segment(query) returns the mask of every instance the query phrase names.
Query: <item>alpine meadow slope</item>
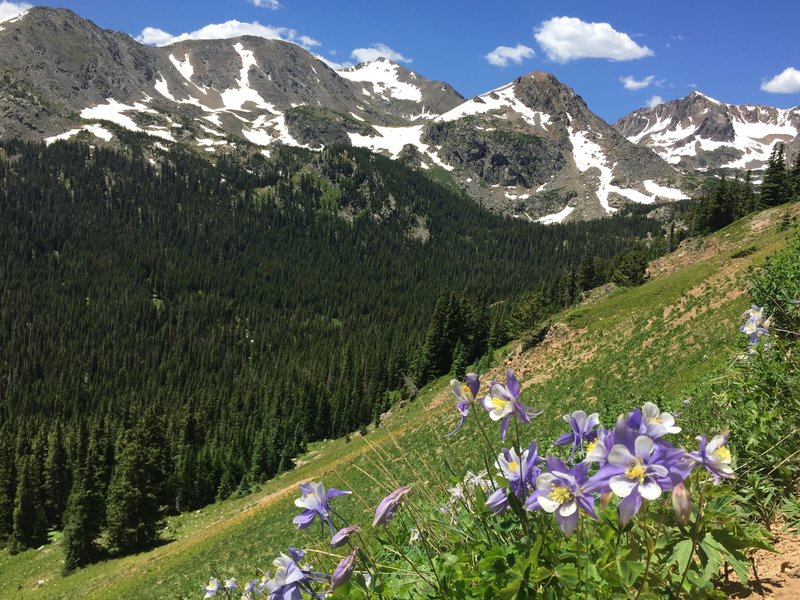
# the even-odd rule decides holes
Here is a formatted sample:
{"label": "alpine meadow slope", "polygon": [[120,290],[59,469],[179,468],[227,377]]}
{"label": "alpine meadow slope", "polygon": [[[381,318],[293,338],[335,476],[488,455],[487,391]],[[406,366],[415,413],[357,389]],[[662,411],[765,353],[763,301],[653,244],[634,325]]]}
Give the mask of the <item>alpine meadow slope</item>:
{"label": "alpine meadow slope", "polygon": [[[628,407],[652,400],[665,410],[685,413],[692,424],[725,426],[711,405],[684,402],[709,380],[727,372],[745,345],[738,327],[742,311],[751,303],[746,292],[748,270],[785,245],[790,232],[781,225],[800,216],[798,203],[749,216],[703,240],[688,240],[676,251],[651,265],[651,279],[639,288],[606,290],[590,302],[568,310],[554,318],[546,338],[530,348],[515,342],[496,353],[496,365],[482,375],[483,380],[501,379],[506,369],[512,369],[521,377],[523,402],[545,411],[530,424],[542,447],[548,446],[563,428],[562,415],[577,407],[590,407],[608,421]],[[419,501],[439,505],[449,497],[448,489],[470,469],[479,469],[478,430],[470,419],[457,437],[444,438],[458,420],[445,377],[426,386],[416,400],[385,415],[378,429],[370,428],[367,434],[313,444],[294,469],[263,485],[261,492],[243,498],[230,500],[167,520],[168,542],[147,552],[91,565],[66,578],[59,575],[60,541],[12,557],[2,554],[1,597],[16,597],[21,589],[28,598],[152,599],[199,596],[208,576],[253,578],[288,546],[326,549],[318,544],[316,531],[298,532],[290,523],[297,510],[292,502],[299,482],[325,481],[327,485],[356,491],[352,502],[338,506],[346,519],[363,523],[383,495],[401,485],[412,484]],[[312,560],[323,560],[323,556],[311,553]]]}

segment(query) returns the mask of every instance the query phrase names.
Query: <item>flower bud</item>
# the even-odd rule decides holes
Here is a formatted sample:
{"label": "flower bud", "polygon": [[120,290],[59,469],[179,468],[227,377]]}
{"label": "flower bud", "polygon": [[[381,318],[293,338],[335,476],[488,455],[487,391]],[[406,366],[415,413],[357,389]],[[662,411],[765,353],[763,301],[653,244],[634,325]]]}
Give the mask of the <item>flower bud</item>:
{"label": "flower bud", "polygon": [[608,492],[600,495],[600,505],[601,509],[605,509],[608,505],[613,497],[613,493],[612,492]]}
{"label": "flower bud", "polygon": [[672,493],[672,503],[677,522],[682,526],[686,526],[689,522],[692,512],[692,506],[690,492],[682,482],[673,488]]}

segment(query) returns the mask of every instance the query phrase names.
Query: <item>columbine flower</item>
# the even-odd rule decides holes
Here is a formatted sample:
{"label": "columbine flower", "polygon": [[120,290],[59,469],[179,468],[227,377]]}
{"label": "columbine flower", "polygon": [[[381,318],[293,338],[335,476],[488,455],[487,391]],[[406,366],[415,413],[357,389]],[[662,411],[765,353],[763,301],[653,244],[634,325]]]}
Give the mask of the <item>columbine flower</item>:
{"label": "columbine flower", "polygon": [[[597,432],[597,437],[593,440],[589,442],[586,448],[586,453],[585,462],[590,463],[597,463],[601,467],[607,463],[607,456],[614,444],[614,439],[613,432],[606,431],[601,424]],[[623,428],[627,426],[622,422]]]}
{"label": "columbine flower", "polygon": [[224,589],[228,592],[232,592],[233,591],[237,588],[238,584],[238,583],[235,578],[231,578],[227,580],[226,580],[224,585]]}
{"label": "columbine flower", "polygon": [[522,500],[526,497],[528,486],[533,484],[540,472],[538,465],[545,461],[538,454],[538,447],[535,441],[519,455],[514,448],[508,449],[503,449],[494,465],[500,470],[501,476],[508,480],[511,492]]}
{"label": "columbine flower", "polygon": [[637,408],[629,414],[627,424],[634,430],[641,434],[646,435],[654,439],[662,437],[667,434],[678,433],[682,430],[680,427],[675,426],[675,420],[672,414],[665,412],[661,412],[659,408],[651,402],[645,402],[640,412]]}
{"label": "columbine flower", "polygon": [[302,513],[294,518],[293,522],[299,529],[303,529],[309,526],[313,521],[317,515],[322,522],[327,522],[333,531],[333,525],[332,520],[329,514],[330,509],[329,500],[334,497],[350,494],[352,492],[329,488],[326,493],[323,483],[310,483],[300,484],[301,497],[295,500],[295,506],[305,509]]}
{"label": "columbine flower", "polygon": [[301,595],[300,584],[307,579],[305,574],[292,558],[281,553],[281,555],[272,562],[276,569],[275,576],[266,582],[266,588],[269,592],[269,596],[270,600],[274,599],[289,600],[301,600]]}
{"label": "columbine flower", "polygon": [[331,592],[348,582],[352,575],[356,554],[359,548],[353,548],[350,553],[339,562],[331,577]]}
{"label": "columbine flower", "polygon": [[204,588],[205,594],[204,598],[210,598],[215,597],[218,592],[222,589],[219,580],[215,578],[210,578],[207,586]]}
{"label": "columbine flower", "polygon": [[373,526],[385,525],[393,518],[397,511],[402,497],[411,490],[411,486],[402,486],[392,492],[382,500],[376,508],[373,522]]}
{"label": "columbine flower", "polygon": [[582,410],[578,410],[568,415],[564,415],[563,418],[570,426],[572,431],[562,435],[554,442],[554,446],[566,445],[572,442],[572,448],[568,460],[571,462],[578,448],[580,448],[582,455],[584,451],[584,442],[590,442],[598,435],[593,429],[599,425],[599,414],[597,413],[587,416],[586,412]]}
{"label": "columbine flower", "polygon": [[490,391],[482,401],[484,408],[488,411],[492,420],[501,422],[501,440],[505,439],[507,429],[510,418],[514,416],[520,421],[527,424],[531,418],[539,415],[543,411],[533,411],[528,407],[522,404],[518,400],[521,391],[519,383],[512,371],[508,369],[506,386],[496,382],[490,386]]}
{"label": "columbine flower", "polygon": [[752,346],[758,344],[760,336],[769,334],[768,329],[758,319],[750,318],[738,329],[743,333],[747,334],[749,337],[749,342]]}
{"label": "columbine flower", "polygon": [[742,315],[742,318],[748,320],[754,320],[759,323],[762,323],[764,319],[764,314],[762,308],[754,304],[752,304],[750,308],[745,311]]}
{"label": "columbine flower", "polygon": [[461,419],[456,428],[447,434],[446,436],[452,435],[459,431],[465,422],[469,413],[470,405],[474,402],[480,387],[479,376],[475,373],[467,373],[464,385],[456,379],[451,380],[450,385],[452,392],[458,400],[455,405],[461,416]]}
{"label": "columbine flower", "polygon": [[494,492],[487,498],[485,504],[488,511],[495,515],[499,514],[507,510],[509,506],[506,488],[500,488]]}
{"label": "columbine flower", "polygon": [[331,547],[336,548],[343,546],[349,539],[352,535],[361,531],[361,528],[357,525],[342,528],[337,533],[333,535],[330,543]]}
{"label": "columbine flower", "polygon": [[700,435],[696,438],[699,445],[699,450],[688,454],[689,458],[703,466],[711,473],[714,478],[715,484],[719,484],[722,478],[733,478],[734,474],[731,465],[732,456],[728,448],[727,449],[728,434],[721,434],[713,437],[710,442],[707,442],[705,435]]}
{"label": "columbine flower", "polygon": [[690,493],[682,481],[674,487],[672,491],[672,503],[677,522],[682,526],[686,526],[689,522],[691,515],[691,510],[692,506]]}
{"label": "columbine flower", "polygon": [[589,494],[583,492],[582,485],[587,481],[589,463],[580,463],[569,469],[564,462],[550,454],[547,458],[548,472],[540,474],[536,479],[536,490],[526,502],[524,506],[528,510],[535,510],[540,508],[548,513],[555,513],[557,521],[564,534],[568,537],[572,534],[578,522],[578,510],[582,509],[593,518],[597,518],[594,509],[594,498]]}
{"label": "columbine flower", "polygon": [[622,525],[627,524],[640,508],[643,499],[653,500],[659,497],[663,491],[671,489],[686,477],[691,470],[691,462],[685,459],[685,452],[674,448],[660,441],[657,445],[651,437],[617,427],[614,434],[616,443],[608,454],[607,462],[587,483],[583,488],[588,492],[603,492],[612,491],[622,499],[619,505],[619,517]]}

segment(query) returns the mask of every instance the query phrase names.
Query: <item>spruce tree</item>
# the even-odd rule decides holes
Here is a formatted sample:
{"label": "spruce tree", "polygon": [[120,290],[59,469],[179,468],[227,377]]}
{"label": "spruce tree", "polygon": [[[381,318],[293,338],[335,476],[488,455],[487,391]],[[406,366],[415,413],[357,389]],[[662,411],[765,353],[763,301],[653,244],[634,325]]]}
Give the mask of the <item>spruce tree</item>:
{"label": "spruce tree", "polygon": [[37,492],[37,477],[36,462],[34,456],[28,456],[22,460],[19,472],[13,516],[13,530],[9,549],[12,554],[17,553],[28,548],[37,547],[47,542],[47,522],[43,504]]}
{"label": "spruce tree", "polygon": [[760,202],[762,206],[767,207],[776,206],[789,201],[792,195],[792,191],[788,173],[786,167],[784,151],[784,145],[777,142],[771,154],[761,187]]}
{"label": "spruce tree", "polygon": [[64,442],[63,427],[58,423],[48,437],[48,451],[44,468],[45,509],[49,526],[61,530],[63,515],[70,490],[67,455]]}
{"label": "spruce tree", "polygon": [[106,535],[111,548],[123,553],[144,549],[152,545],[158,538],[162,523],[162,504],[166,482],[165,463],[165,441],[161,433],[158,419],[145,417],[130,431],[123,435],[116,457],[117,461],[109,487],[106,508]]}
{"label": "spruce tree", "polygon": [[64,570],[67,574],[79,567],[89,563],[97,556],[99,549],[96,541],[100,533],[100,522],[92,516],[98,512],[98,506],[101,501],[93,485],[91,472],[82,466],[74,475],[74,481],[66,505],[63,517],[64,527],[63,536],[64,558]]}
{"label": "spruce tree", "polygon": [[0,547],[5,546],[10,539],[13,529],[13,519],[16,490],[16,473],[13,449],[14,444],[7,431],[1,431],[0,436]]}

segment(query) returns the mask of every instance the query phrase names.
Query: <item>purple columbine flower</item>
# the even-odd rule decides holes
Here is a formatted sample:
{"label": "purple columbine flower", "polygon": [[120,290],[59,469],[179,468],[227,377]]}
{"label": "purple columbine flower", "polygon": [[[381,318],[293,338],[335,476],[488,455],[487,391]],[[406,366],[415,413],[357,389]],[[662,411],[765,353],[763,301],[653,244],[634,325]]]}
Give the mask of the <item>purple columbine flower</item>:
{"label": "purple columbine flower", "polygon": [[218,579],[214,578],[210,578],[207,586],[204,588],[205,594],[204,598],[211,598],[216,596],[216,595],[222,588]]}
{"label": "purple columbine flower", "polygon": [[508,480],[511,492],[519,498],[524,499],[527,495],[528,486],[532,486],[537,477],[541,471],[538,465],[545,461],[538,454],[538,447],[535,441],[519,455],[514,448],[509,449],[503,448],[494,465],[500,470],[501,476]]}
{"label": "purple columbine flower", "polygon": [[754,320],[758,323],[763,323],[764,317],[763,309],[757,305],[752,304],[750,308],[744,311],[741,318],[748,320]]}
{"label": "purple columbine flower", "polygon": [[663,491],[671,489],[686,478],[691,470],[692,466],[684,451],[672,447],[665,442],[656,443],[653,439],[645,435],[636,435],[636,432],[617,427],[614,434],[616,443],[608,454],[607,463],[584,485],[584,490],[590,493],[612,491],[622,499],[619,505],[620,523],[625,526],[640,509],[643,499],[653,500],[659,497]]}
{"label": "purple columbine flower", "polygon": [[355,559],[358,548],[353,548],[350,553],[339,562],[332,575],[331,582],[331,592],[342,585],[346,584],[352,576]]}
{"label": "purple columbine flower", "polygon": [[747,334],[749,337],[749,342],[752,346],[758,344],[760,336],[769,334],[768,330],[762,323],[762,322],[754,318],[750,318],[738,329],[743,333]]}
{"label": "purple columbine flower", "polygon": [[376,508],[373,522],[373,526],[386,525],[394,516],[398,510],[401,499],[411,490],[411,486],[402,486],[392,492],[383,499]]}
{"label": "purple columbine flower", "polygon": [[479,390],[480,385],[478,373],[467,373],[464,385],[456,379],[451,380],[450,384],[451,390],[457,399],[455,406],[461,415],[461,419],[455,429],[445,435],[450,436],[458,432],[465,422],[469,413],[470,406],[474,402]]}
{"label": "purple columbine flower", "polygon": [[705,435],[700,435],[696,438],[699,445],[699,450],[688,454],[689,458],[698,464],[703,466],[711,473],[714,478],[715,484],[720,484],[722,478],[733,478],[734,474],[731,464],[732,456],[727,446],[728,438],[728,433],[714,436],[708,443]]}
{"label": "purple columbine flower", "polygon": [[571,443],[572,447],[568,461],[572,461],[577,449],[580,448],[582,455],[584,452],[584,442],[590,442],[597,437],[597,432],[593,431],[599,424],[599,413],[594,413],[588,416],[584,410],[577,410],[568,415],[564,415],[563,418],[570,426],[572,431],[562,435],[554,442],[554,446],[565,445]]}
{"label": "purple columbine flower", "polygon": [[[597,431],[597,437],[588,443],[586,450],[586,455],[584,461],[588,463],[597,463],[600,468],[607,463],[607,457],[611,449],[614,445],[614,436],[612,431],[607,431],[601,424]],[[622,416],[617,424],[627,429]]]}
{"label": "purple columbine flower", "polygon": [[653,402],[645,402],[641,410],[635,409],[628,415],[627,424],[630,428],[642,435],[646,435],[654,439],[660,438],[667,434],[679,433],[682,429],[675,425],[675,419],[673,415],[667,412],[662,412]]}
{"label": "purple columbine flower", "polygon": [[507,492],[507,488],[500,488],[487,497],[485,505],[487,509],[490,512],[495,515],[502,513],[509,508]]}
{"label": "purple columbine flower", "polygon": [[266,582],[266,589],[269,593],[269,600],[301,600],[301,591],[300,587],[301,583],[307,580],[307,576],[292,558],[281,553],[281,555],[273,561],[276,571],[274,577],[270,579]]}
{"label": "purple columbine flower", "polygon": [[482,402],[484,407],[489,413],[491,419],[495,421],[501,421],[501,440],[505,440],[509,420],[513,416],[525,424],[529,423],[531,418],[539,415],[543,411],[534,411],[519,402],[520,390],[519,382],[512,371],[508,369],[506,386],[496,382],[491,384],[489,393],[484,397]]}
{"label": "purple columbine flower", "polygon": [[361,528],[357,525],[342,528],[332,536],[330,546],[334,548],[339,548],[348,542],[351,536],[361,531]]}
{"label": "purple columbine flower", "polygon": [[596,520],[593,495],[584,492],[582,486],[587,480],[590,463],[582,462],[569,469],[564,462],[549,454],[546,460],[548,471],[539,475],[536,480],[536,490],[526,502],[524,506],[527,510],[541,509],[548,513],[555,513],[558,524],[564,534],[568,537],[572,534],[578,522],[578,512],[580,508]]}
{"label": "purple columbine flower", "polygon": [[352,492],[329,488],[326,493],[325,486],[321,483],[312,482],[299,485],[302,496],[295,500],[295,506],[305,509],[297,516],[292,520],[298,529],[303,529],[309,526],[317,515],[320,520],[329,524],[332,531],[333,525],[332,520],[329,514],[330,509],[329,500],[334,497],[350,494]]}

